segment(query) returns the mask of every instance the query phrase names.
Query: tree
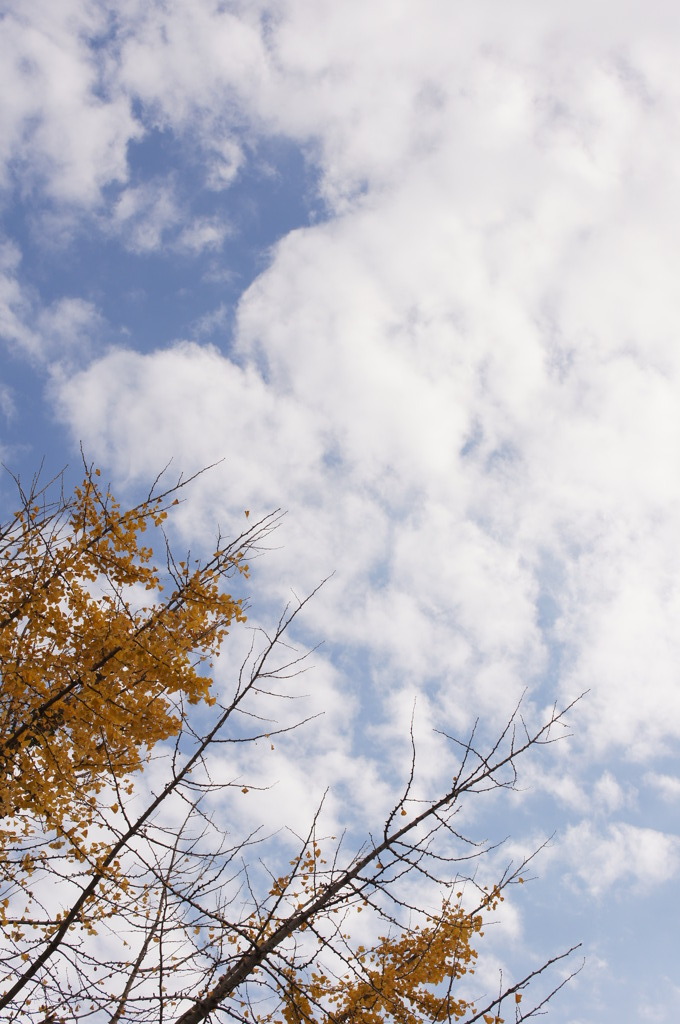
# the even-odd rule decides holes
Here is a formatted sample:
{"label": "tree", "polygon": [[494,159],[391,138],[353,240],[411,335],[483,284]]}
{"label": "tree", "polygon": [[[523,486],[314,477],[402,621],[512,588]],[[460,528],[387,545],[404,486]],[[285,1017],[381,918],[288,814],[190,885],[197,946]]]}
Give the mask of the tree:
{"label": "tree", "polygon": [[[462,742],[449,738],[458,751],[448,790],[423,803],[414,801],[415,752],[400,796],[378,835],[351,849],[349,838],[322,836],[320,810],[283,871],[275,867],[291,844],[260,830],[233,839],[215,803],[247,789],[238,779],[216,781],[213,759],[225,746],[267,740],[305,724],[263,722],[256,698],[286,702],[290,677],[300,671],[306,655],[292,651],[286,636],[310,597],[287,607],[272,632],[253,631],[251,646],[227,696],[219,694],[210,673],[231,628],[244,628],[246,601],[236,593],[281,515],[275,511],[227,543],[220,535],[208,560],[175,559],[162,527],[190,480],[164,488],[160,477],[143,502],[125,511],[100,483],[99,471],[86,466],[84,482],[67,498],[61,479],[18,489],[20,509],[0,532],[0,904],[3,1020],[49,1023],[86,1020],[100,1022],[239,1020],[248,1024],[368,1024],[458,1020],[499,1022],[508,1003],[519,1021],[533,1016],[564,982],[530,1006],[521,1000],[530,981],[573,951],[556,956],[486,1000],[468,994],[485,919],[503,899],[506,887],[522,882],[527,862],[507,870],[495,885],[484,887],[475,878],[474,864],[487,851],[458,834],[453,821],[462,800],[516,783],[516,761],[531,748],[553,741],[566,709],[529,732],[516,711],[491,750],[477,751],[474,734]],[[142,543],[148,529],[165,555],[162,568],[152,545]],[[356,937],[358,914],[371,919],[363,942]],[[415,903],[406,885],[416,878],[420,895]],[[145,783],[144,770],[154,768],[154,782]]]}

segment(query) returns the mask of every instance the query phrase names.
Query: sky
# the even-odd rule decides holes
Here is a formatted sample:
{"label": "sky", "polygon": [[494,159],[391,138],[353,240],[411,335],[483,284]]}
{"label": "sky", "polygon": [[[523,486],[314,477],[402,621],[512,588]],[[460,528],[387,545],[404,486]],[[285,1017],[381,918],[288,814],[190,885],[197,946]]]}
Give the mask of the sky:
{"label": "sky", "polygon": [[[266,767],[253,759],[246,769],[279,780],[248,812],[304,826],[326,785],[332,787],[328,813],[370,829],[407,766],[412,710],[422,778],[435,785],[444,755],[433,728],[464,732],[478,717],[485,737],[497,732],[523,693],[529,716],[589,691],[570,716],[571,737],[526,762],[521,793],[494,798],[468,820],[492,840],[508,836],[506,859],[555,836],[535,865],[536,880],[510,901],[488,939],[495,966],[546,956],[582,940],[586,967],[553,1004],[550,1019],[565,1024],[679,1020],[680,741],[680,248],[680,8],[669,0],[548,3],[537,0],[233,0],[3,0],[0,27],[0,456],[21,477],[78,466],[80,444],[124,499],[137,497],[170,459],[177,474],[220,463],[199,479],[175,520],[178,543],[208,546],[216,528],[240,532],[245,508],[255,516],[286,509],[273,549],[257,562],[252,581],[254,622],[334,574],[307,608],[298,638],[319,648],[301,691],[324,719],[282,746]],[[1,508],[13,508],[11,480],[0,483]]]}

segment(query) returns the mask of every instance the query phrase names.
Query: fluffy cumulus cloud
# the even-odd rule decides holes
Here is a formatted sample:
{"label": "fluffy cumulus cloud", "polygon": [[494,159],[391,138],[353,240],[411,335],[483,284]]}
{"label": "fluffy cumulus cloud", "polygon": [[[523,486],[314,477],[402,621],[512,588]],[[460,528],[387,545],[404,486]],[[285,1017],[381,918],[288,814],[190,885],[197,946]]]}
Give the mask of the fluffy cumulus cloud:
{"label": "fluffy cumulus cloud", "polygon": [[[370,7],[293,3],[271,12],[234,8],[129,6],[115,33],[108,88],[146,105],[163,126],[180,134],[210,124],[287,134],[312,147],[332,218],[282,238],[268,268],[241,299],[234,343],[239,368],[218,353],[189,346],[142,356],[112,354],[61,391],[62,408],[78,434],[149,474],[161,448],[191,462],[223,453],[248,501],[286,501],[300,525],[288,542],[291,566],[299,563],[312,518],[323,563],[342,550],[342,572],[378,580],[337,628],[354,642],[381,647],[421,676],[450,677],[440,699],[455,702],[471,679],[483,705],[506,707],[524,684],[537,685],[558,656],[563,693],[593,689],[584,714],[592,741],[643,758],[677,736],[676,566],[671,556],[680,489],[672,458],[678,444],[677,251],[668,223],[675,201],[675,81],[667,39],[674,15],[659,4],[642,25],[610,13],[514,11],[524,31],[510,33],[507,12],[491,19],[483,5],[465,13],[435,2]],[[112,214],[136,250],[158,249],[183,219],[169,179],[124,190]],[[219,229],[206,222],[185,230],[187,248],[218,244]],[[360,517],[371,531],[372,557],[345,542]],[[220,142],[229,166],[240,166],[241,153]],[[214,181],[214,147],[203,156]]]}
{"label": "fluffy cumulus cloud", "polygon": [[648,784],[658,791],[666,801],[671,802],[680,800],[680,778],[658,773],[650,773],[645,777]]}
{"label": "fluffy cumulus cloud", "polygon": [[[130,350],[116,349],[81,374],[55,383],[63,414],[68,416],[76,433],[86,439],[96,456],[113,466],[120,480],[146,477],[151,466],[174,460],[179,466],[197,469],[226,457],[233,480],[244,481],[230,503],[241,511],[246,496],[262,512],[269,511],[279,495],[292,493],[309,484],[309,472],[320,460],[318,440],[301,407],[267,387],[255,369],[242,369],[222,357],[217,350],[187,342],[161,352],[146,355]],[[206,486],[218,486],[208,475]],[[257,446],[251,449],[249,439]]]}
{"label": "fluffy cumulus cloud", "polygon": [[[678,841],[670,825],[641,821],[638,791],[657,795],[666,811],[677,799],[677,771],[668,767],[680,740],[679,637],[680,389],[678,212],[678,11],[671,3],[585,5],[402,2],[148,3],[48,5],[11,6],[6,22],[4,176],[10,183],[24,167],[27,187],[64,204],[97,210],[85,224],[136,259],[221,257],[239,213],[231,197],[272,138],[298,147],[323,214],[284,231],[227,317],[223,296],[159,340],[129,328],[126,345],[60,365],[56,350],[97,331],[95,293],[40,301],[23,278],[16,244],[3,250],[3,333],[26,350],[50,337],[50,401],[59,418],[124,487],[152,478],[167,459],[187,471],[225,459],[199,482],[179,521],[188,537],[282,506],[290,510],[275,549],[256,566],[264,604],[313,588],[332,569],[337,574],[308,610],[307,630],[330,641],[320,692],[328,708],[344,708],[313,755],[315,778],[330,773],[349,794],[362,774],[379,806],[398,767],[415,695],[424,778],[434,780],[443,761],[429,729],[443,721],[467,729],[477,715],[496,730],[526,689],[528,715],[589,690],[575,717],[575,736],[545,769],[530,768],[530,791],[516,803],[557,807],[569,824],[549,870],[568,872],[570,892],[606,895],[623,886],[662,886],[678,874]],[[134,145],[154,137],[174,141],[148,169],[133,162]],[[355,728],[380,756],[358,760],[347,751]],[[303,793],[304,781],[294,758],[287,769],[293,790]]]}
{"label": "fluffy cumulus cloud", "polygon": [[100,65],[90,43],[106,35],[110,14],[105,5],[77,0],[57,5],[34,0],[27,4],[9,2],[4,10],[0,63],[2,79],[2,140],[0,148],[4,181],[18,173],[26,189],[45,189],[51,198],[76,204],[96,202],[101,187],[112,181],[124,181],[127,175],[126,146],[138,133],[127,96],[106,81],[106,65]]}
{"label": "fluffy cumulus cloud", "polygon": [[568,829],[563,841],[564,852],[569,858],[576,876],[595,895],[599,895],[608,888],[626,880],[643,887],[649,887],[677,876],[680,866],[680,840],[677,836],[665,834],[658,831],[615,822],[609,826],[605,832],[599,832],[586,822]]}

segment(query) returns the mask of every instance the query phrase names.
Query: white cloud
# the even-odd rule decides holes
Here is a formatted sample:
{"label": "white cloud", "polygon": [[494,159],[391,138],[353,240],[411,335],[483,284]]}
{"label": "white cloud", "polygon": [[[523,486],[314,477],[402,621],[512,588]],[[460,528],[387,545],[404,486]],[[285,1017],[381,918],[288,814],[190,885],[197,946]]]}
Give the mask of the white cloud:
{"label": "white cloud", "polygon": [[226,333],[230,312],[229,308],[225,303],[221,303],[218,307],[202,315],[192,326],[192,336],[197,339],[215,334],[217,332]]}
{"label": "white cloud", "polygon": [[107,12],[101,5],[73,0],[56,5],[33,0],[27,4],[11,4],[4,16],[0,58],[0,94],[2,98],[0,142],[0,171],[6,184],[13,167],[21,170],[22,187],[42,188],[54,199],[85,206],[99,201],[101,187],[110,182],[127,180],[127,143],[140,134],[132,116],[128,98],[103,82],[86,40],[107,30]]}
{"label": "white cloud", "polygon": [[233,183],[243,163],[243,150],[233,135],[234,97],[251,90],[254,63],[265,64],[258,25],[215,8],[212,2],[176,5],[171,12],[157,4],[112,4],[73,0],[55,5],[38,0],[10,4],[4,16],[0,56],[0,180],[5,186],[19,180],[21,189],[76,208],[102,207],[105,186],[126,184],[129,178],[128,145],[142,138],[149,127],[161,124],[188,132],[207,155],[206,181],[210,189],[221,190]]}
{"label": "white cloud", "polygon": [[113,218],[113,223],[125,247],[136,253],[151,252],[160,249],[163,245],[169,232],[176,228],[182,221],[181,210],[171,183],[157,182],[149,182],[139,186],[126,188],[116,202]]}
{"label": "white cloud", "polygon": [[140,185],[126,188],[121,192],[115,204],[110,222],[104,217],[100,221],[105,229],[116,234],[125,248],[132,252],[140,254],[170,251],[195,256],[206,250],[219,250],[232,230],[224,219],[218,216],[190,217],[178,193],[175,183],[171,179],[147,181]]}
{"label": "white cloud", "polygon": [[0,248],[0,337],[15,350],[38,364],[52,363],[69,366],[76,356],[81,366],[93,349],[93,342],[99,335],[102,324],[101,316],[93,304],[80,298],[64,297],[55,300],[47,306],[41,306],[37,293],[23,280],[19,250],[14,244],[6,242]]}
{"label": "white cloud", "polygon": [[175,244],[178,251],[187,253],[191,255],[196,255],[206,250],[220,250],[225,240],[231,233],[228,224],[215,217],[199,217],[188,224],[181,232]]}
{"label": "white cloud", "polygon": [[16,416],[16,404],[14,395],[11,389],[4,384],[0,384],[0,412],[4,417],[6,421],[14,420]]}
{"label": "white cloud", "polygon": [[21,259],[20,250],[10,242],[4,242],[0,247],[0,336],[4,341],[17,346],[22,350],[32,353],[37,349],[37,343],[27,322],[32,313],[32,301],[30,295],[20,281],[18,276]]}
{"label": "white cloud", "polygon": [[[162,4],[132,3],[127,6],[127,32],[121,40],[119,75],[124,88],[147,105],[161,122],[176,127],[185,126],[188,121],[204,117],[213,129],[221,117],[235,111],[235,105],[256,91],[261,81],[268,73],[257,9],[244,9],[237,14],[206,0],[195,3],[180,2],[169,12]],[[226,146],[229,162],[234,162],[236,154]]]}
{"label": "white cloud", "polygon": [[[292,494],[298,485],[309,486],[309,472],[321,455],[316,436],[307,428],[305,412],[282,397],[269,392],[259,377],[250,369],[242,370],[220,356],[216,349],[184,343],[168,350],[145,356],[131,351],[113,351],[80,375],[55,383],[60,404],[73,429],[85,441],[94,458],[106,460],[120,477],[141,478],[173,458],[177,466],[194,470],[223,458],[227,459],[227,477],[240,482],[226,508],[241,516],[246,495],[254,512],[268,512],[283,494]],[[205,478],[205,487],[224,486],[225,477],[218,474]]]}
{"label": "white cloud", "polygon": [[67,297],[58,300],[38,312],[35,329],[44,351],[61,363],[65,361],[71,362],[77,355],[79,366],[85,361],[101,328],[102,319],[94,304],[79,298]]}
{"label": "white cloud", "polygon": [[680,800],[680,777],[660,773],[650,772],[645,775],[644,780],[647,784],[658,791],[662,799],[670,803]]}
{"label": "white cloud", "polygon": [[232,185],[236,179],[245,159],[242,147],[233,138],[226,138],[215,145],[214,149],[206,154],[206,162],[207,166],[206,183],[208,187],[214,191],[220,191]]}
{"label": "white cloud", "polygon": [[562,812],[564,808],[582,815],[587,814],[592,810],[592,803],[583,779],[578,777],[571,765],[567,768],[565,764],[566,756],[562,763],[558,762],[557,769],[551,771],[541,758],[530,765],[523,768],[520,792],[520,800],[525,792],[532,793],[547,793],[555,802]]}
{"label": "white cloud", "polygon": [[594,788],[594,795],[597,805],[607,813],[611,813],[619,810],[626,804],[626,792],[610,771],[605,771],[596,782]]}
{"label": "white cloud", "polygon": [[680,869],[680,837],[649,828],[642,828],[623,823],[613,823],[601,832],[593,824],[584,821],[567,829],[560,842],[559,859],[564,859],[575,876],[592,894],[599,895],[611,887],[626,884],[644,888],[663,883],[675,877]]}

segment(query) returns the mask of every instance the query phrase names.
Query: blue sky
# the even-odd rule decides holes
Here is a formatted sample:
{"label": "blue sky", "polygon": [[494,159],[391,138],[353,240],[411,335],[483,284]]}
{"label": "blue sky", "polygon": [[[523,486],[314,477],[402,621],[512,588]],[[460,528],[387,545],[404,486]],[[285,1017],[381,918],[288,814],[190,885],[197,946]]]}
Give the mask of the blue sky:
{"label": "blue sky", "polygon": [[29,477],[44,457],[50,470],[78,464],[80,442],[123,496],[136,494],[169,459],[184,472],[224,459],[198,483],[178,519],[179,542],[209,543],[215,523],[236,529],[243,514],[288,509],[275,549],[257,565],[255,618],[336,571],[304,619],[304,640],[325,640],[308,686],[310,708],[326,711],[322,726],[283,745],[265,771],[280,780],[275,793],[254,798],[248,814],[305,824],[326,784],[334,786],[329,813],[337,825],[346,814],[367,828],[378,821],[404,763],[413,700],[423,779],[434,785],[443,764],[432,726],[464,731],[478,715],[491,736],[524,690],[530,714],[589,690],[572,719],[573,738],[528,764],[521,794],[470,814],[469,824],[518,853],[556,832],[536,867],[537,880],[507,906],[488,938],[488,972],[583,941],[588,965],[553,1007],[551,1020],[579,1024],[611,1020],[676,1021],[680,1008],[678,976],[680,660],[680,321],[679,192],[680,14],[671,2],[561,3],[432,0],[188,2],[5,1],[0,31],[0,189],[3,237],[0,252],[0,449],[6,465]]}

